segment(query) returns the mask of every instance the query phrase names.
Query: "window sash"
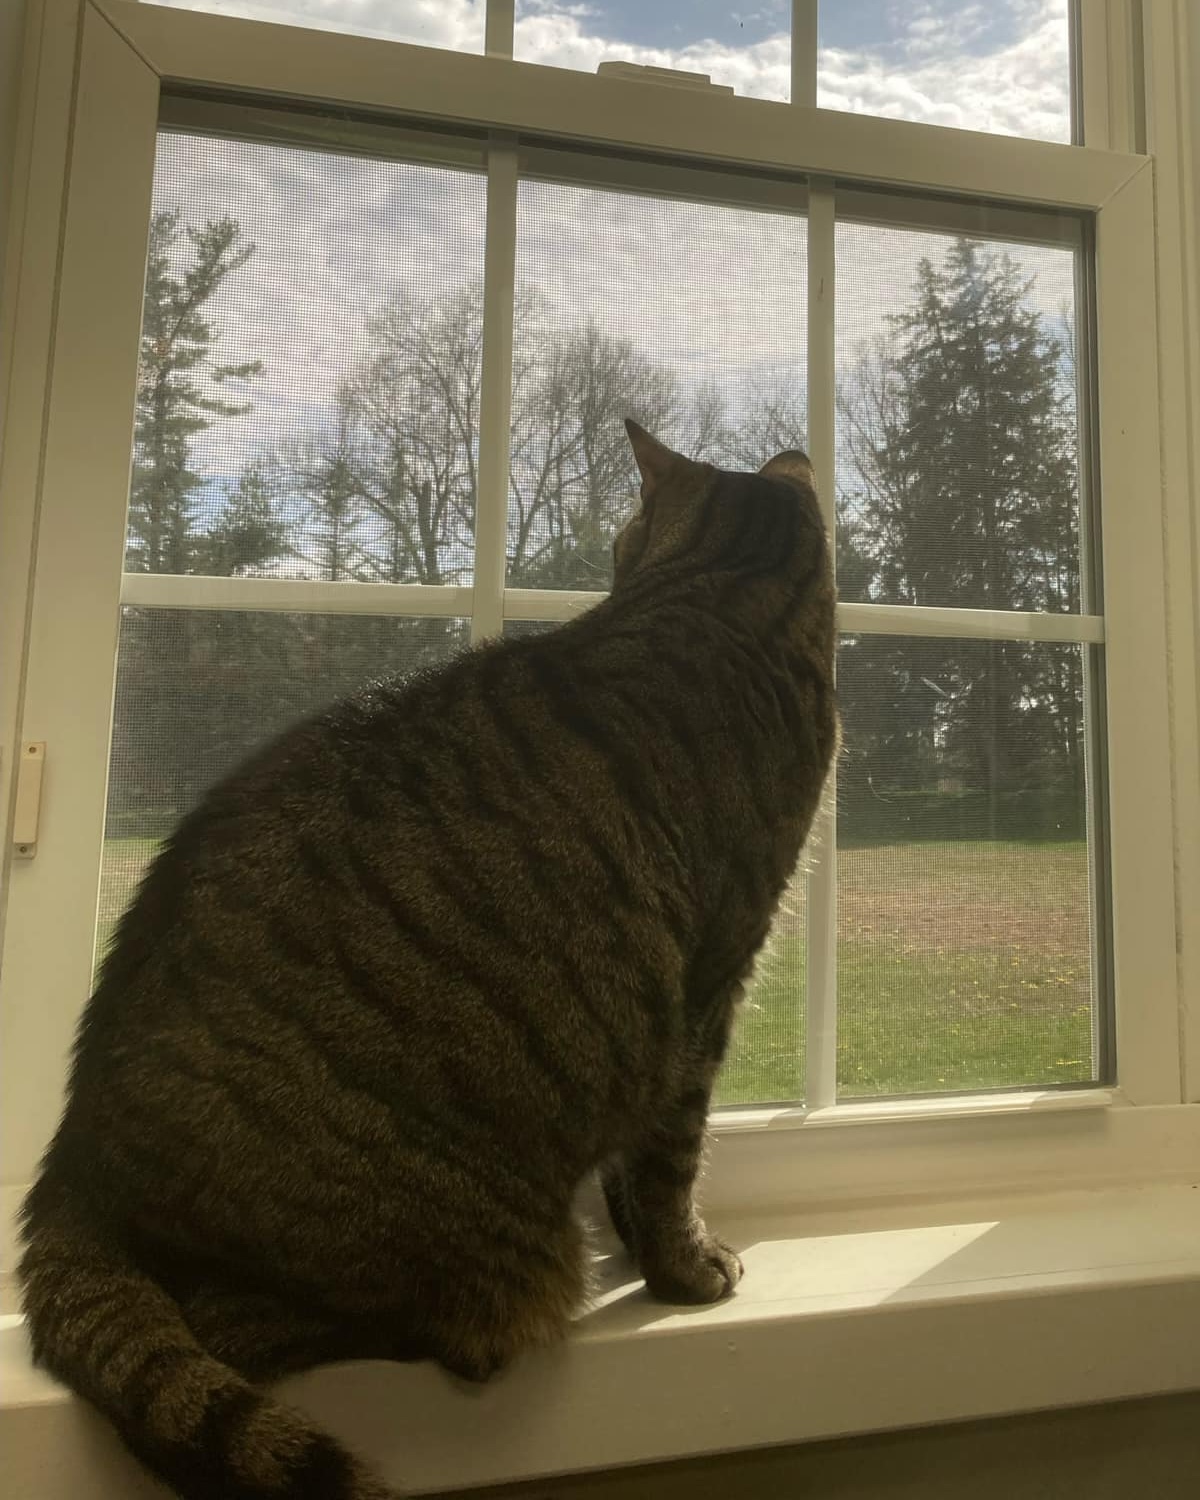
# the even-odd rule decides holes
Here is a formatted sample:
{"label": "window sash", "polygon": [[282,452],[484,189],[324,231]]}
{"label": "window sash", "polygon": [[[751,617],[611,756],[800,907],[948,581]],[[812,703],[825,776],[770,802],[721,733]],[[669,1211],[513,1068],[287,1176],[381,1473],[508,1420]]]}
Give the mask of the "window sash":
{"label": "window sash", "polygon": [[[213,16],[86,0],[58,291],[54,356],[46,398],[44,455],[39,418],[12,435],[4,475],[40,473],[39,563],[29,638],[20,734],[52,745],[39,858],[12,874],[6,929],[6,1058],[4,1178],[27,1178],[59,1108],[63,1057],[87,983],[100,855],[145,248],[162,78],[197,89],[243,91],[411,114],[503,132],[529,121],[547,136],[646,152],[682,152],[734,170],[743,163],[937,193],[969,192],[1096,215],[1108,677],[1120,1100],[1170,1104],[1180,1099],[1162,561],[1146,543],[1162,499],[1146,477],[1159,475],[1152,178],[1146,161],[1083,148],[1010,140],[741,99],[660,97],[649,87],[351,38],[257,26]],[[505,589],[492,578],[486,606],[511,619],[567,606],[568,598]],[[518,163],[508,137],[494,139],[507,177],[488,187],[513,198]],[[54,182],[54,155],[67,145],[48,136],[35,144],[34,166]],[[37,237],[26,241],[25,260],[53,279],[54,257]],[[496,409],[491,427],[507,438],[507,414]],[[1101,627],[1086,615],[1069,623],[1089,633]],[[15,1005],[17,993],[44,996],[39,1005]],[[73,501],[85,489],[96,501],[81,510]],[[507,289],[499,255],[492,278]],[[35,329],[23,335],[36,359]]]}

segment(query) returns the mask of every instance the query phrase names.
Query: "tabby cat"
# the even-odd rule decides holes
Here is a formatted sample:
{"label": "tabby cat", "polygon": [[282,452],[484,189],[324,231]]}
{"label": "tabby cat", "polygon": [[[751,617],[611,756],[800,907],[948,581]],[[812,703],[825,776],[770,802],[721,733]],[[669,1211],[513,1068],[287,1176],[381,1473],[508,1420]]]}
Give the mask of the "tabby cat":
{"label": "tabby cat", "polygon": [[332,1359],[427,1358],[482,1381],[527,1347],[561,1336],[585,1295],[585,1242],[571,1206],[581,1181],[598,1171],[616,1229],[655,1297],[701,1303],[729,1294],[743,1271],[737,1254],[707,1230],[692,1202],[711,1092],[737,1001],[812,820],[838,737],[833,690],[834,598],[827,541],[804,454],[781,453],[755,475],[724,472],[674,453],[629,422],[643,505],[616,540],[612,596],[557,630],[480,647],[416,679],[381,681],[284,734],[210,792],[159,854],[121,925],[81,1024],[64,1116],[24,1207],[23,1299],[36,1360],[103,1411],[147,1468],[193,1500],[369,1500],[388,1491],[341,1446],[258,1388],[283,1373]]}

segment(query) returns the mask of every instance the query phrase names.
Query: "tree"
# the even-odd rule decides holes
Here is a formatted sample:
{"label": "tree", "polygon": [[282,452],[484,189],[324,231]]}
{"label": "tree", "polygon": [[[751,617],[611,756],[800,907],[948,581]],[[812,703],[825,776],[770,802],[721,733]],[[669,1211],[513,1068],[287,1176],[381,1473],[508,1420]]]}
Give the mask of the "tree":
{"label": "tree", "polygon": [[[942,264],[920,262],[911,306],[892,316],[889,335],[864,354],[839,402],[850,481],[841,499],[845,515],[854,518],[863,596],[879,602],[1017,610],[1074,611],[1079,602],[1077,480],[1073,423],[1063,344],[1029,300],[1033,282],[1022,279],[1010,256],[961,238],[950,247]],[[914,653],[912,644],[852,643],[842,652],[840,672],[850,741],[862,775],[884,746],[904,752],[890,758],[890,774],[902,784],[929,786],[954,777],[999,799],[1050,780],[1077,794],[1082,767],[1075,742],[1081,702],[1079,655],[1010,641],[922,641],[921,670],[905,692],[881,692],[881,673],[898,686]]]}
{"label": "tree", "polygon": [[[280,553],[283,540],[267,464],[252,461],[219,489],[196,468],[193,441],[217,419],[245,415],[249,404],[226,399],[221,388],[247,385],[262,369],[260,361],[223,362],[215,354],[221,334],[207,310],[220,287],[247,264],[254,251],[235,220],[225,215],[200,227],[185,226],[179,208],[156,212],[150,223],[126,556],[131,572],[230,574],[254,572]],[[197,779],[211,780],[212,764],[204,761],[207,742],[226,720],[227,703],[212,694],[213,662],[229,622],[217,611],[168,611],[127,608],[123,612],[110,778],[110,829],[123,832],[132,816],[136,831],[161,831],[197,794]]]}
{"label": "tree", "polygon": [[611,542],[630,511],[640,483],[621,419],[628,415],[667,437],[680,407],[673,373],[636,350],[631,340],[607,334],[591,319],[573,328],[565,325],[527,289],[519,302],[520,322],[514,337],[515,348],[510,473],[509,580],[517,586],[592,590],[605,588],[611,575]]}
{"label": "tree", "polygon": [[446,297],[425,299],[403,290],[380,307],[368,322],[368,352],[345,379],[338,396],[354,422],[357,445],[353,470],[360,510],[371,540],[363,555],[363,576],[389,582],[454,583],[469,574],[476,503],[480,391],[482,378],[482,283],[471,280]]}
{"label": "tree", "polygon": [[[206,223],[203,228],[183,227],[180,209],[158,211],[151,221],[144,300],[126,566],[131,571],[182,573],[194,571],[201,544],[196,524],[202,478],[191,466],[192,439],[209,426],[211,417],[243,414],[249,406],[224,399],[215,390],[230,383],[244,384],[262,370],[258,360],[222,364],[213,354],[220,335],[203,311],[221,285],[250,259],[255,247],[243,241],[239,224],[227,216]],[[182,240],[188,247],[188,264],[178,268]]]}
{"label": "tree", "polygon": [[[472,280],[446,296],[427,300],[402,291],[376,310],[368,324],[368,350],[342,381],[327,431],[285,460],[292,489],[309,504],[309,524],[292,549],[321,577],[342,576],[351,555],[339,553],[337,571],[319,540],[331,538],[335,510],[338,536],[355,538],[353,576],[395,582],[454,583],[470,575],[477,499],[480,389],[482,378],[482,285]],[[517,586],[604,588],[611,573],[611,541],[633,502],[639,481],[620,419],[629,414],[666,433],[681,414],[673,374],[592,322],[565,324],[533,289],[522,287],[515,303],[508,520],[508,578]]]}
{"label": "tree", "polygon": [[224,499],[216,522],[208,528],[196,550],[197,571],[210,576],[236,576],[255,571],[268,559],[278,556],[284,549],[286,531],[280,519],[275,498],[275,480],[269,464],[260,456],[245,463],[235,485],[225,487]]}

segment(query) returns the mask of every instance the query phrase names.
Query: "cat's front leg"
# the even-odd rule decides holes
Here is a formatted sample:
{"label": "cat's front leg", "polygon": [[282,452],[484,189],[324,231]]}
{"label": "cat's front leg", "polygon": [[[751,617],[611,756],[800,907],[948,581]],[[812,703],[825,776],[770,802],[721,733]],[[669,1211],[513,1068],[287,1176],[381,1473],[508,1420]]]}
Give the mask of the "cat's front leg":
{"label": "cat's front leg", "polygon": [[708,1231],[694,1204],[694,1184],[702,1159],[712,1081],[710,1077],[687,1088],[659,1122],[650,1140],[626,1156],[622,1170],[611,1168],[605,1179],[605,1192],[616,1229],[635,1257],[651,1293],[663,1301],[683,1303],[704,1303],[718,1300],[732,1292],[743,1272],[738,1254]]}

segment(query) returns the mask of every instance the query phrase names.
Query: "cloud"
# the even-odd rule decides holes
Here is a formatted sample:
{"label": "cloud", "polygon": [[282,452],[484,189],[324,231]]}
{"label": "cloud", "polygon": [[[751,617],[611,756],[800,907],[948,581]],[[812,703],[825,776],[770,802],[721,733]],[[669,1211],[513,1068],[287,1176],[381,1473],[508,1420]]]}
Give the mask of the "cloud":
{"label": "cloud", "polygon": [[1002,134],[1066,142],[1070,135],[1069,47],[1067,13],[1063,0],[1008,0],[1019,28],[1016,40],[986,52],[973,50],[984,18],[978,6],[966,7],[948,32],[931,14],[914,13],[907,45],[886,55],[876,47],[821,49],[818,72],[818,102],[821,107]]}
{"label": "cloud", "polygon": [[594,73],[600,61],[617,60],[709,75],[713,83],[732,86],[738,94],[785,101],[790,95],[790,37],[783,31],[748,46],[735,48],[715,41],[700,39],[681,48],[647,46],[587,29],[593,18],[585,6],[548,6],[536,12],[518,17],[514,30],[514,56],[519,60]]}
{"label": "cloud", "polygon": [[154,3],[187,10],[201,10],[229,16],[393,40],[479,53],[484,50],[485,0],[275,0],[154,0]]}
{"label": "cloud", "polygon": [[[364,349],[367,318],[400,286],[432,298],[483,272],[484,184],[481,174],[280,146],[166,134],[160,147],[155,196],[159,206],[178,206],[189,224],[231,213],[258,248],[250,262],[220,290],[209,309],[222,337],[216,357],[228,361],[262,357],[266,369],[252,389],[253,413],[217,422],[196,448],[208,470],[229,474],[250,452],[319,423],[338,382]],[[672,366],[685,389],[712,378],[735,400],[753,372],[768,370],[803,384],[806,330],[805,239],[802,221],[729,207],[529,182],[520,189],[518,275],[540,291],[565,326],[593,317],[605,331],[630,338],[650,358]],[[1029,30],[985,56],[962,54],[960,72],[989,67],[999,83],[988,97],[966,101],[959,77],[934,46],[935,14],[928,6],[904,11],[919,28],[901,41],[906,60],[885,67],[878,54],[841,52],[821,55],[827,91],[843,76],[879,111],[948,110],[951,93],[934,85],[940,69],[954,75],[956,108],[988,109],[1017,125],[1035,80],[1056,77],[1047,38],[1062,8],[1060,0],[1012,0]],[[844,363],[907,301],[920,256],[941,257],[946,237],[844,226],[839,232],[838,358]],[[446,36],[467,36],[480,3],[387,5],[381,0],[297,0],[288,10],[365,27],[388,20],[410,29],[434,12]],[[1070,253],[1014,247],[1020,266],[1039,277],[1034,304],[1053,318],[1071,293]],[[555,27],[562,45],[581,45],[583,15],[557,7],[526,19]],[[976,6],[965,9],[953,34],[957,47],[978,48],[984,19]],[[743,70],[780,68],[773,38],[738,55]],[[652,54],[667,65],[700,64],[702,43],[681,52]],[[239,0],[209,0],[209,8],[255,10]],[[1029,53],[1042,53],[1040,74]]]}

